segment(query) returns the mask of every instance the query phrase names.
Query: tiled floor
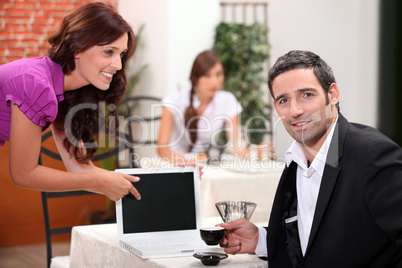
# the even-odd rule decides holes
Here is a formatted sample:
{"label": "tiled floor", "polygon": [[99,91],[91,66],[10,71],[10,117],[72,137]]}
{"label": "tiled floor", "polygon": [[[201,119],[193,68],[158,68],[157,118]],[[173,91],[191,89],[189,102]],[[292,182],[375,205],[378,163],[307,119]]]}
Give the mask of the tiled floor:
{"label": "tiled floor", "polygon": [[[39,244],[37,245],[29,245],[10,247],[0,247],[0,268],[46,268],[46,244]],[[70,247],[70,242],[57,242],[53,244],[53,256],[69,255]]]}

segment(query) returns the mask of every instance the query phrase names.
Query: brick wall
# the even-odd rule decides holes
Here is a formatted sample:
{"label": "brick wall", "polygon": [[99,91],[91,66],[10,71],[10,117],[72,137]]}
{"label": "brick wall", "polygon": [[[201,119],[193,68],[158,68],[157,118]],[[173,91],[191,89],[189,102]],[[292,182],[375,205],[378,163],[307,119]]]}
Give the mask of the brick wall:
{"label": "brick wall", "polygon": [[45,56],[49,47],[47,40],[50,35],[56,32],[64,17],[66,15],[74,9],[83,4],[91,2],[102,2],[117,6],[119,0],[102,1],[76,0],[0,0],[0,64],[5,63],[22,58],[29,58],[39,56]]}

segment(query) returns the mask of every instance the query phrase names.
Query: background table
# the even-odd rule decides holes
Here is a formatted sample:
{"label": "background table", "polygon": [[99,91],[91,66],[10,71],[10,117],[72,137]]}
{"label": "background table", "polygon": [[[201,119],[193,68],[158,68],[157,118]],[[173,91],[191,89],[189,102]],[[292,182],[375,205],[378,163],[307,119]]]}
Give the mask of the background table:
{"label": "background table", "polygon": [[284,164],[272,161],[265,166],[256,168],[257,164],[253,165],[244,164],[237,167],[236,169],[229,165],[220,164],[216,166],[212,165],[206,165],[203,170],[204,172],[201,181],[202,213],[203,217],[213,217],[220,216],[214,204],[221,201],[249,201],[258,204],[250,220],[257,222],[263,222],[267,225],[278,183],[283,170]]}
{"label": "background table", "polygon": [[[205,267],[199,260],[191,256],[185,257],[161,258],[144,260],[120,246],[118,241],[116,224],[103,224],[99,225],[77,226],[73,228],[70,253],[70,267],[117,267],[121,268],[128,267],[160,267],[171,268],[198,267]],[[243,268],[248,267],[259,268],[268,267],[268,263],[254,255],[243,254],[231,255],[226,259],[221,261],[217,267],[236,267]],[[220,218],[210,218],[205,220],[203,226],[210,226],[211,223],[219,222]]]}

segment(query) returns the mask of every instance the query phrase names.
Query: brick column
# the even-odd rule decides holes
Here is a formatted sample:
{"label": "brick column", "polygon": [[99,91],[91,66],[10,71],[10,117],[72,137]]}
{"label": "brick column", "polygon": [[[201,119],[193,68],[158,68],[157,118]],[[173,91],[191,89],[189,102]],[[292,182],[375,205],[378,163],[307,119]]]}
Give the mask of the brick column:
{"label": "brick column", "polygon": [[[12,61],[23,58],[28,58],[46,55],[49,45],[47,41],[49,36],[57,31],[64,17],[73,10],[83,4],[96,1],[84,0],[29,0],[0,0],[0,64],[6,63]],[[113,5],[117,7],[118,0],[111,0],[109,1],[98,1]]]}

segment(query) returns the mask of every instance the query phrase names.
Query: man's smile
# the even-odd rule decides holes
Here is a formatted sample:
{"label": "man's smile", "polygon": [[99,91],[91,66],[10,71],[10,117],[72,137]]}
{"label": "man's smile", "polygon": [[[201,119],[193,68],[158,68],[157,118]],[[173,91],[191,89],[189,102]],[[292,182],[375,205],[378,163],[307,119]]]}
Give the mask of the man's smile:
{"label": "man's smile", "polygon": [[290,121],[290,125],[295,128],[297,129],[301,129],[306,127],[313,121],[311,120],[300,120],[291,122]]}

